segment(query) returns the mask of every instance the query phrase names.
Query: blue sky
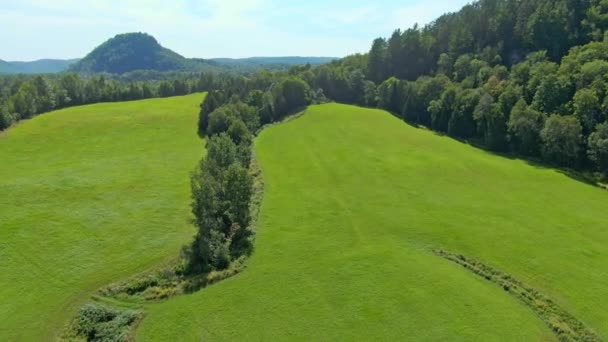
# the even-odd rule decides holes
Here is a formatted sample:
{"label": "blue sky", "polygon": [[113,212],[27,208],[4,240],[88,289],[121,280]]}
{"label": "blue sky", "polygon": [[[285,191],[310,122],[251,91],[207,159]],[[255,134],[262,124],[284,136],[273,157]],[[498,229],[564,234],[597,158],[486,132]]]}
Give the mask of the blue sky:
{"label": "blue sky", "polygon": [[67,58],[82,57],[99,44],[118,33],[142,31],[155,36],[161,44],[187,57],[213,58],[219,57],[282,56],[294,55],[307,56],[340,56],[369,50],[373,38],[390,35],[395,28],[409,28],[416,23],[425,24],[444,13],[458,10],[470,0],[382,0],[372,1],[350,0],[310,0],[304,1],[258,0],[32,0],[7,1],[1,0],[0,8],[0,60],[31,60],[43,58]]}

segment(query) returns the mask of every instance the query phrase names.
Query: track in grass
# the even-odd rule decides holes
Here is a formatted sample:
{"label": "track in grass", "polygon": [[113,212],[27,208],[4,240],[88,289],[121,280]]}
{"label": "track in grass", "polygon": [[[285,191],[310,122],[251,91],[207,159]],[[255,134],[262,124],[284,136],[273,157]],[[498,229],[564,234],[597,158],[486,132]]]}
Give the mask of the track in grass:
{"label": "track in grass", "polygon": [[149,306],[137,335],[140,340],[240,340],[296,339],[317,340],[351,339],[474,340],[551,340],[557,338],[534,312],[493,284],[433,254],[433,248],[443,248],[492,265],[539,290],[603,337],[608,338],[608,312],[603,304],[608,301],[608,235],[607,192],[573,180],[555,170],[536,167],[521,161],[496,156],[431,132],[412,128],[385,112],[335,104],[311,106],[301,118],[266,129],[256,140],[256,151],[263,170],[266,186],[254,255],[244,273],[192,295]]}
{"label": "track in grass", "polygon": [[91,293],[101,286],[139,271],[177,255],[181,246],[189,241],[195,231],[189,223],[189,174],[203,152],[203,145],[196,133],[198,107],[204,94],[194,94],[189,96],[77,107],[45,114],[14,127],[0,136],[0,341],[24,340],[29,341],[53,340]]}

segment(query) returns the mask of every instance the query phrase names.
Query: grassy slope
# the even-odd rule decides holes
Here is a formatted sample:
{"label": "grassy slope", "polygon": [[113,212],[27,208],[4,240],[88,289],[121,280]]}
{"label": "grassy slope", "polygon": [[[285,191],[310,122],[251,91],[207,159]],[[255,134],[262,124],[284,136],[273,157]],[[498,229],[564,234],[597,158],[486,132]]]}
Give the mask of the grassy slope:
{"label": "grassy slope", "polygon": [[189,184],[188,176],[202,152],[202,145],[195,132],[198,108],[203,94],[195,94],[191,96],[77,107],[46,114],[23,123],[0,136],[0,340],[50,340],[72,316],[79,305],[97,288],[174,256],[194,232],[188,221]]}
{"label": "grassy slope", "polygon": [[607,192],[572,180],[555,170],[534,167],[522,161],[499,157],[444,137],[410,127],[382,111],[332,104],[311,107],[302,118],[264,130],[255,144],[267,184],[255,252],[246,272],[195,294],[149,307],[149,314],[140,327],[138,338],[142,340],[225,340],[311,339],[316,340],[352,339],[481,340],[525,340],[554,339],[552,334],[535,315],[494,285],[449,262],[432,255],[428,250],[439,247],[475,258],[514,275],[548,295],[608,339],[608,311],[604,305],[608,300],[608,230]]}

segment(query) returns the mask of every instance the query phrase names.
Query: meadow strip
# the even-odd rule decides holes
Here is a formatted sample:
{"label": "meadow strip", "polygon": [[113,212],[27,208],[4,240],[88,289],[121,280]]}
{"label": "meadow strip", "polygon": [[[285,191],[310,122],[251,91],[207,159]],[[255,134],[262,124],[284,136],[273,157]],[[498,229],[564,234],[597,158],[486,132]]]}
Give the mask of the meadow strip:
{"label": "meadow strip", "polygon": [[582,322],[562,308],[552,300],[538,291],[532,288],[506,273],[484,264],[476,260],[468,258],[462,255],[449,252],[438,249],[433,252],[439,256],[462,266],[472,272],[500,286],[507,292],[518,299],[540,316],[540,317],[558,337],[560,341],[601,341],[599,336]]}

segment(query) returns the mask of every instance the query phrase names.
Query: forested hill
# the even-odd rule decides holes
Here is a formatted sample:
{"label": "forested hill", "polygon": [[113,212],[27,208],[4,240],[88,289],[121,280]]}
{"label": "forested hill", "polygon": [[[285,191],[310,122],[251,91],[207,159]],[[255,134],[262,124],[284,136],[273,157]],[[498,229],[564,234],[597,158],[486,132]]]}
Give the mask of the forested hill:
{"label": "forested hill", "polygon": [[207,59],[193,58],[189,59],[182,56],[169,49],[162,47],[153,36],[143,33],[127,33],[115,36],[96,48],[83,59],[70,67],[70,71],[86,73],[99,73],[104,72],[114,74],[122,74],[137,70],[160,71],[226,71],[249,72],[261,69],[286,69],[292,65],[305,64],[318,65],[337,59],[332,57],[257,57],[236,59],[226,58]]}
{"label": "forested hill", "polygon": [[472,141],[491,150],[512,152],[568,167],[600,170],[608,174],[608,39],[604,38],[608,22],[608,0],[480,0],[464,7],[458,12],[443,15],[427,26],[395,31],[388,39],[379,38],[374,41],[368,54],[351,56],[337,62],[319,67],[317,83],[328,97],[339,101],[381,107],[414,124],[422,125],[457,138]]}
{"label": "forested hill", "polygon": [[508,66],[523,61],[530,52],[545,50],[550,61],[557,62],[574,46],[581,45],[593,40],[601,40],[608,23],[608,1],[602,0],[480,0],[464,7],[458,12],[443,15],[425,27],[415,27],[404,31],[396,30],[388,40],[380,38],[374,41],[370,56],[370,77],[376,81],[381,81],[391,76],[412,80],[453,64],[460,55],[474,54],[481,60],[493,65],[500,64]]}
{"label": "forested hill", "polygon": [[89,73],[97,73],[104,72],[116,74],[120,74],[136,70],[170,71],[181,70],[196,70],[202,67],[206,62],[203,60],[190,60],[168,49],[161,46],[154,37],[144,33],[127,33],[115,36],[102,44],[96,48],[83,59],[70,67],[70,71]]}

